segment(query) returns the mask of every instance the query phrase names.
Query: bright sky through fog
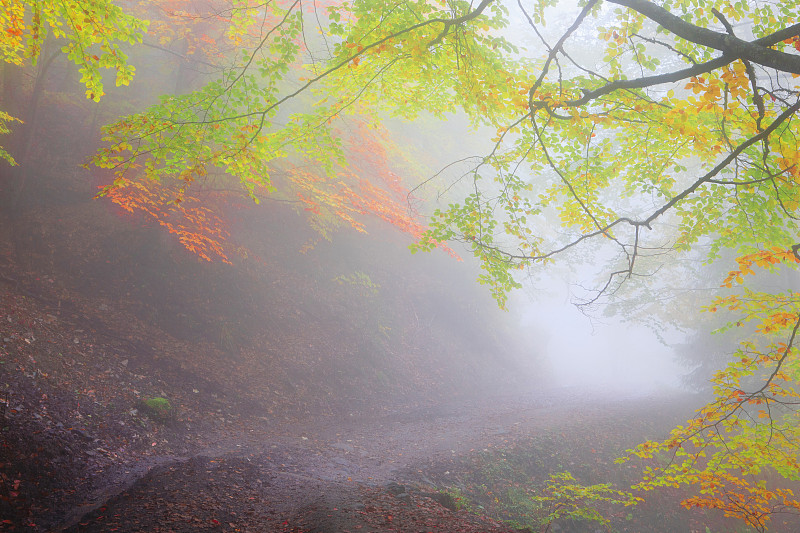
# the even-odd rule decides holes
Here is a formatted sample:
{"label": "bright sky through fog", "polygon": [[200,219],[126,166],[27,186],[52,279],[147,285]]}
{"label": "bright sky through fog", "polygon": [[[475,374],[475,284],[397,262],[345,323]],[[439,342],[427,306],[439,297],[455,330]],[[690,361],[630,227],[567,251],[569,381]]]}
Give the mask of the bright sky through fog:
{"label": "bright sky through fog", "polygon": [[522,318],[523,326],[532,331],[532,337],[539,339],[532,347],[533,355],[543,355],[550,365],[555,386],[572,386],[577,385],[611,390],[623,388],[629,391],[643,392],[680,385],[680,376],[688,370],[675,362],[671,350],[658,341],[654,333],[645,327],[620,322],[612,318],[589,319],[570,304],[565,287],[560,295],[537,295],[534,300],[526,303]]}

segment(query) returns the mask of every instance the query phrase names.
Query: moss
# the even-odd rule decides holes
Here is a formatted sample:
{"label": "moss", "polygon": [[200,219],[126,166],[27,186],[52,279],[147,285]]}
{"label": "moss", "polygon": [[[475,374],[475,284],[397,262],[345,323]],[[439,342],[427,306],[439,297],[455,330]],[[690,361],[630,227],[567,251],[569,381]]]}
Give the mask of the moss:
{"label": "moss", "polygon": [[149,416],[156,419],[165,420],[172,414],[173,409],[168,399],[161,397],[154,397],[150,398],[145,398],[141,400],[141,410],[145,412]]}

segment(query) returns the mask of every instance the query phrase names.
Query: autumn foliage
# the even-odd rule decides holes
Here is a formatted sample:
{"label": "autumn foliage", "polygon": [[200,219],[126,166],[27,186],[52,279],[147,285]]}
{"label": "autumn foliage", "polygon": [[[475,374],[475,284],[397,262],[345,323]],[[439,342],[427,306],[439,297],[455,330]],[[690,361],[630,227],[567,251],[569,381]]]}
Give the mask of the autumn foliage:
{"label": "autumn foliage", "polygon": [[126,211],[132,213],[141,213],[153,218],[171,234],[175,235],[179,242],[190,252],[207,261],[218,260],[230,264],[228,245],[229,232],[223,219],[209,207],[215,203],[207,198],[203,200],[187,194],[185,190],[177,190],[154,181],[132,181],[124,178],[120,184],[108,193],[110,199]]}
{"label": "autumn foliage", "polygon": [[[681,502],[687,508],[697,507],[721,510],[727,516],[737,518],[760,531],[766,530],[771,519],[775,514],[800,511],[800,500],[790,487],[775,486],[775,475],[788,480],[800,480],[800,460],[796,452],[800,421],[794,407],[800,400],[796,384],[800,378],[800,349],[797,344],[800,325],[800,293],[790,290],[783,294],[762,293],[745,288],[741,293],[716,298],[707,311],[715,313],[724,308],[741,316],[725,328],[741,328],[753,321],[759,341],[745,340],[732,360],[712,378],[716,398],[698,411],[696,417],[673,430],[669,438],[661,442],[647,442],[630,451],[632,455],[646,459],[662,458],[659,464],[648,467],[638,488],[646,490],[662,487],[689,485],[698,489],[698,494]],[[772,269],[777,265],[800,263],[795,251],[774,247],[737,258],[738,269],[730,272],[723,282],[724,288],[743,283],[743,275],[755,275],[753,268]]]}
{"label": "autumn foliage", "polygon": [[[402,160],[402,156],[383,130],[371,127],[364,121],[355,121],[343,140],[348,158],[354,164],[338,168],[336,180],[330,179],[322,170],[303,164],[287,165],[278,172],[285,193],[277,198],[287,198],[306,213],[309,223],[322,238],[330,238],[331,232],[343,226],[365,233],[369,218],[382,220],[418,240],[426,230],[410,203],[412,199],[397,172],[393,170],[391,150],[395,152],[394,159]],[[229,189],[214,188],[220,184],[208,179],[203,168],[184,172],[181,179],[174,182],[163,182],[142,178],[121,178],[111,187],[103,187],[100,193],[130,213],[140,213],[152,218],[172,233],[185,248],[202,259],[230,262],[233,246],[229,241],[230,235],[225,223],[223,211],[238,195]],[[252,183],[255,196],[269,199],[275,192],[258,183]],[[451,255],[455,255],[449,247],[441,245]],[[197,196],[190,192],[197,188]]]}
{"label": "autumn foliage", "polygon": [[[702,249],[709,264],[734,255],[739,260],[706,310],[730,315],[728,330],[740,333],[740,348],[712,379],[714,399],[664,441],[644,443],[631,454],[652,462],[638,489],[685,486],[697,492],[684,505],[719,509],[763,530],[774,513],[798,508],[789,484],[800,478],[797,460],[800,296],[793,285],[782,291],[759,289],[755,269],[776,275],[797,269],[800,227],[800,89],[800,25],[794,0],[765,3],[694,0],[588,0],[577,5],[541,0],[511,6],[494,0],[313,2],[232,0],[199,7],[182,0],[135,5],[142,17],[153,17],[160,47],[180,41],[185,49],[169,51],[183,64],[194,59],[209,68],[199,82],[104,127],[104,143],[92,163],[114,174],[100,193],[126,209],[151,215],[200,258],[229,260],[221,205],[228,194],[293,202],[324,238],[340,225],[364,232],[370,217],[387,221],[415,239],[414,251],[427,251],[456,242],[469,249],[481,266],[480,280],[503,307],[510,291],[522,285],[521,272],[561,261],[595,267],[598,256],[608,267],[583,290],[579,304],[589,310],[623,297],[632,280],[654,280],[686,254]],[[99,67],[115,69],[118,83],[126,84],[134,73],[119,43],[138,43],[148,26],[109,3],[30,1],[3,7],[0,43],[6,62],[37,58],[45,29],[68,40],[67,54],[80,68],[90,99],[103,95]],[[381,125],[389,118],[415,124],[422,116],[444,120],[457,114],[467,119],[473,131],[492,138],[484,153],[463,159],[469,170],[438,184],[442,205],[415,204],[406,190],[448,175],[415,176]],[[421,205],[430,215],[424,223],[409,205]],[[554,4],[564,8],[564,17],[552,18]],[[67,31],[61,20],[82,18]]]}

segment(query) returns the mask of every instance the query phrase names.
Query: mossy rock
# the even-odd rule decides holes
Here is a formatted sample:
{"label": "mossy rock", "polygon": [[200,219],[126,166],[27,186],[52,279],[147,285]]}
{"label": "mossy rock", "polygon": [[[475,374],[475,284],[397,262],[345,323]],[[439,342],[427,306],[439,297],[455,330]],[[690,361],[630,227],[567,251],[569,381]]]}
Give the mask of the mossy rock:
{"label": "mossy rock", "polygon": [[140,401],[140,410],[149,417],[156,420],[165,421],[170,418],[174,411],[172,406],[168,399],[161,397],[153,397],[149,398],[145,398]]}

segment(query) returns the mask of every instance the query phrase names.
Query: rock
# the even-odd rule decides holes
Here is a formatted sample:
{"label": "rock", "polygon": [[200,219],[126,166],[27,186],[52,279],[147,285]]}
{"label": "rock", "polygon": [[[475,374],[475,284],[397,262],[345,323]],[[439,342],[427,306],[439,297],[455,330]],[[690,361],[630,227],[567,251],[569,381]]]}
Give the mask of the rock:
{"label": "rock", "polygon": [[344,443],[336,442],[338,443],[331,444],[331,447],[334,448],[348,452],[352,452],[356,449],[351,445]]}
{"label": "rock", "polygon": [[425,493],[424,495],[429,497],[438,503],[442,506],[452,511],[456,511],[457,509],[456,503],[453,497],[449,493],[439,492],[434,493]]}
{"label": "rock", "polygon": [[399,494],[406,493],[406,487],[395,482],[391,482],[386,485],[386,491],[395,496],[398,496]]}
{"label": "rock", "polygon": [[72,428],[72,433],[80,437],[85,440],[90,441],[94,440],[94,438],[84,431],[80,429],[74,428],[73,430]]}

